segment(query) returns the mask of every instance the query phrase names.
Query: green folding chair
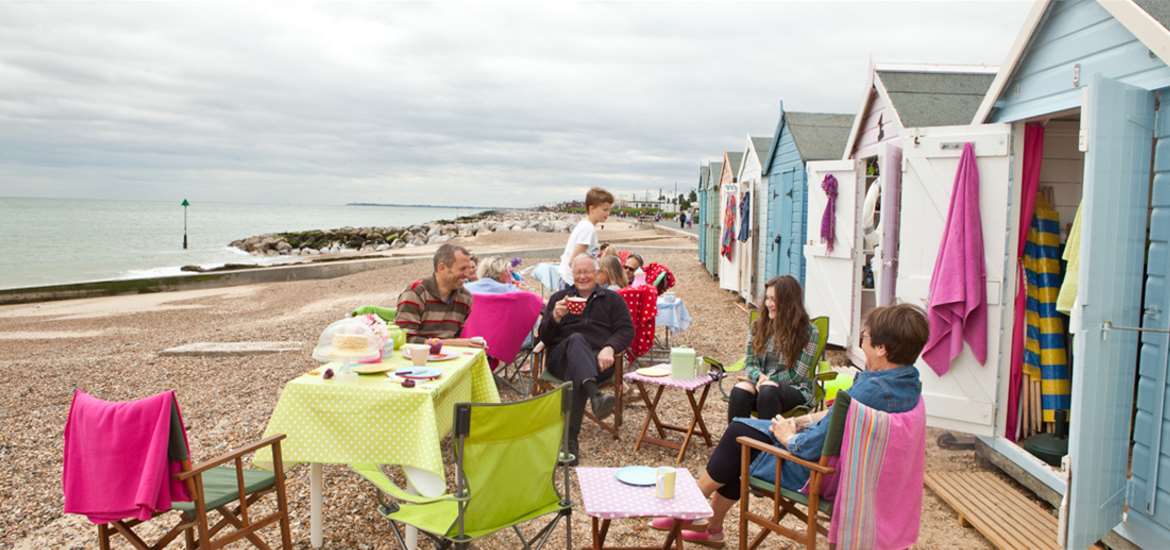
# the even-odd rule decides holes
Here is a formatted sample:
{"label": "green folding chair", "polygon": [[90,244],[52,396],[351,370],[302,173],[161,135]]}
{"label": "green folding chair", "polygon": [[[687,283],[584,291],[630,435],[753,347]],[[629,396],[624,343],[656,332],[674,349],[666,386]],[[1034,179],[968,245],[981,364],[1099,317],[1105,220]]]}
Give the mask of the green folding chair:
{"label": "green folding chair", "polygon": [[[827,341],[829,330],[829,318],[825,316],[820,316],[809,320],[818,329],[818,337],[816,350],[813,360],[814,368],[810,374],[814,388],[814,405],[812,409],[820,409],[823,404],[825,393],[825,383],[836,378],[837,374],[823,359],[824,351],[827,346]],[[724,386],[724,380],[733,374],[743,371],[745,367],[746,357],[742,357],[732,364],[725,365],[712,358],[704,357],[705,363],[711,368],[720,372],[719,387],[725,401],[729,399],[730,389]],[[810,411],[809,407],[800,406],[785,413],[785,417],[804,415]],[[752,310],[749,319],[749,323],[754,323],[758,317],[758,310]],[[735,387],[733,382],[730,387]]]}
{"label": "green folding chair", "polygon": [[[822,496],[826,479],[837,471],[830,460],[839,456],[845,428],[845,422],[852,398],[842,390],[829,413],[830,419],[819,461],[814,463],[797,457],[786,450],[743,436],[736,438],[741,448],[741,461],[739,538],[741,548],[757,548],[769,534],[775,533],[801,544],[810,549],[815,549],[817,534],[827,535],[827,526],[832,517],[834,503]],[[795,462],[809,469],[808,494],[783,488],[780,484],[782,464],[785,461]],[[774,455],[777,459],[774,474],[776,484],[750,475],[751,453],[752,449]],[[771,517],[751,511],[749,504],[751,496],[771,498],[773,502]],[[780,524],[787,515],[793,515],[805,525],[803,531]],[[762,528],[749,545],[749,524],[755,524]]]}
{"label": "green folding chair", "polygon": [[378,316],[387,323],[394,323],[396,318],[396,308],[392,307],[386,307],[370,305],[366,305],[357,308],[352,311],[350,315],[354,316],[370,314],[374,314]]}
{"label": "green folding chair", "polygon": [[[511,527],[525,549],[541,549],[561,519],[565,520],[566,548],[571,548],[571,511],[568,464],[573,458],[567,451],[567,420],[571,403],[571,384],[563,384],[550,392],[520,401],[505,403],[460,403],[455,405],[454,448],[456,471],[456,486],[454,492],[431,498],[410,494],[398,486],[376,465],[356,465],[350,466],[379,489],[379,510],[391,523],[393,532],[401,547],[407,548],[397,524],[413,525],[432,540],[437,548],[468,548],[471,542]],[[518,525],[548,514],[557,514],[530,539],[525,538]],[[562,476],[563,490],[557,487],[558,468]],[[385,502],[381,493],[391,496],[398,502]]]}

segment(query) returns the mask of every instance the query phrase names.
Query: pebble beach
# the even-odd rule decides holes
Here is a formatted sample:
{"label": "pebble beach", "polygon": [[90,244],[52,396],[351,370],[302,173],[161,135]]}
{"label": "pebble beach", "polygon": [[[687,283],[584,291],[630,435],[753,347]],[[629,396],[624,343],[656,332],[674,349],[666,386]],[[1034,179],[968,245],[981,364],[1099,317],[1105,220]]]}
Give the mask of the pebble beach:
{"label": "pebble beach", "polygon": [[[366,271],[339,278],[5,306],[0,306],[0,456],[7,468],[0,480],[0,501],[9,512],[0,516],[0,548],[97,548],[96,529],[82,517],[63,515],[61,481],[63,429],[73,389],[83,389],[106,400],[130,400],[174,388],[186,419],[194,460],[211,457],[259,438],[285,383],[318,365],[309,355],[322,329],[358,305],[393,305],[401,288],[430,272],[430,258],[421,258],[402,265]],[[697,261],[694,241],[673,232],[608,222],[599,237],[670,267],[677,277],[676,294],[683,299],[695,322],[688,330],[673,337],[673,344],[694,347],[699,354],[732,361],[743,354],[748,307],[718,286]],[[374,489],[343,466],[325,466],[325,549],[379,549],[396,547],[389,525],[377,512]],[[581,433],[582,466],[658,465],[672,463],[672,452],[652,447],[634,451],[633,442],[647,412],[639,399],[629,401],[620,442],[588,423]],[[974,529],[962,527],[953,511],[927,490],[918,548],[991,548]],[[481,256],[523,250],[550,250],[563,245],[565,234],[505,231],[453,239]],[[292,351],[264,355],[172,357],[158,354],[164,349],[194,342],[239,342],[243,341],[290,341],[302,343]],[[295,548],[310,548],[308,467],[292,467],[287,482]],[[973,451],[950,451],[937,448],[933,429],[928,435],[928,470],[969,470],[977,467]],[[615,521],[608,542],[616,545],[661,544],[662,534],[638,520]],[[704,409],[704,419],[716,439],[726,426],[726,403],[714,389]],[[591,530],[574,486],[573,544],[588,544]],[[661,415],[680,420],[690,411],[681,392],[667,392]],[[699,440],[693,444],[682,465],[698,475],[710,450]],[[504,531],[485,539],[481,548],[517,548],[514,534]],[[728,547],[737,547],[736,510],[728,518]],[[552,536],[551,547],[564,547],[563,527]],[[764,514],[771,506],[767,501],[752,499],[752,506]],[[762,547],[791,547],[774,535]],[[270,545],[280,542],[276,529],[262,533]],[[518,395],[501,387],[503,400],[518,399]],[[152,533],[161,533],[173,521],[162,520]],[[556,261],[556,253],[524,262]],[[428,247],[416,247],[414,253],[427,254]],[[130,547],[120,539],[115,547]]]}

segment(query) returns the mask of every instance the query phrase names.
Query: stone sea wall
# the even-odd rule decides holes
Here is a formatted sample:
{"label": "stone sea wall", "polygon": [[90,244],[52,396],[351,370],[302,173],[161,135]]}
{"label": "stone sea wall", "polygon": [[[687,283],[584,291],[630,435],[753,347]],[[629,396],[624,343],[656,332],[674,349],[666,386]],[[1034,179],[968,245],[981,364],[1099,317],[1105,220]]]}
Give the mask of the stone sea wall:
{"label": "stone sea wall", "polygon": [[518,210],[514,211],[490,211],[453,220],[441,220],[403,227],[350,227],[257,235],[234,241],[228,245],[257,256],[300,255],[311,256],[349,251],[377,252],[446,242],[459,237],[470,237],[506,231],[549,232],[569,232],[580,219],[579,215],[551,212]]}

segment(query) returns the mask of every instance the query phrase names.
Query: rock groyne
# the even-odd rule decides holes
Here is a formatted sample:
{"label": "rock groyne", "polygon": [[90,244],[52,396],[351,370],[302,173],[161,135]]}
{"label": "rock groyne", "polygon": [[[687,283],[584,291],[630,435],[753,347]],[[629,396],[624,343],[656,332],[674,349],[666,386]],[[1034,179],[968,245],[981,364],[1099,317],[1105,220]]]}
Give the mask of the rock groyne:
{"label": "rock groyne", "polygon": [[453,220],[442,220],[402,227],[346,227],[331,229],[276,233],[257,235],[234,241],[228,245],[257,256],[271,256],[286,255],[309,256],[338,253],[345,251],[376,252],[442,243],[461,237],[473,237],[490,233],[512,231],[543,232],[569,232],[580,219],[579,215],[542,211],[517,211],[490,211]]}

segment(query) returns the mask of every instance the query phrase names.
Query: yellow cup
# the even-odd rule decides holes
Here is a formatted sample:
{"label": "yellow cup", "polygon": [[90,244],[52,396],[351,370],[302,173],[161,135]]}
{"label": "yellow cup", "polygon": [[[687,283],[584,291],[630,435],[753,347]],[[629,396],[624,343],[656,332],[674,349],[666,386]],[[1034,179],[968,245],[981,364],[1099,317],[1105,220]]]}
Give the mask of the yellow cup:
{"label": "yellow cup", "polygon": [[658,467],[656,478],[656,490],[655,494],[658,499],[673,499],[675,494],[675,487],[677,472],[673,467],[665,467]]}

